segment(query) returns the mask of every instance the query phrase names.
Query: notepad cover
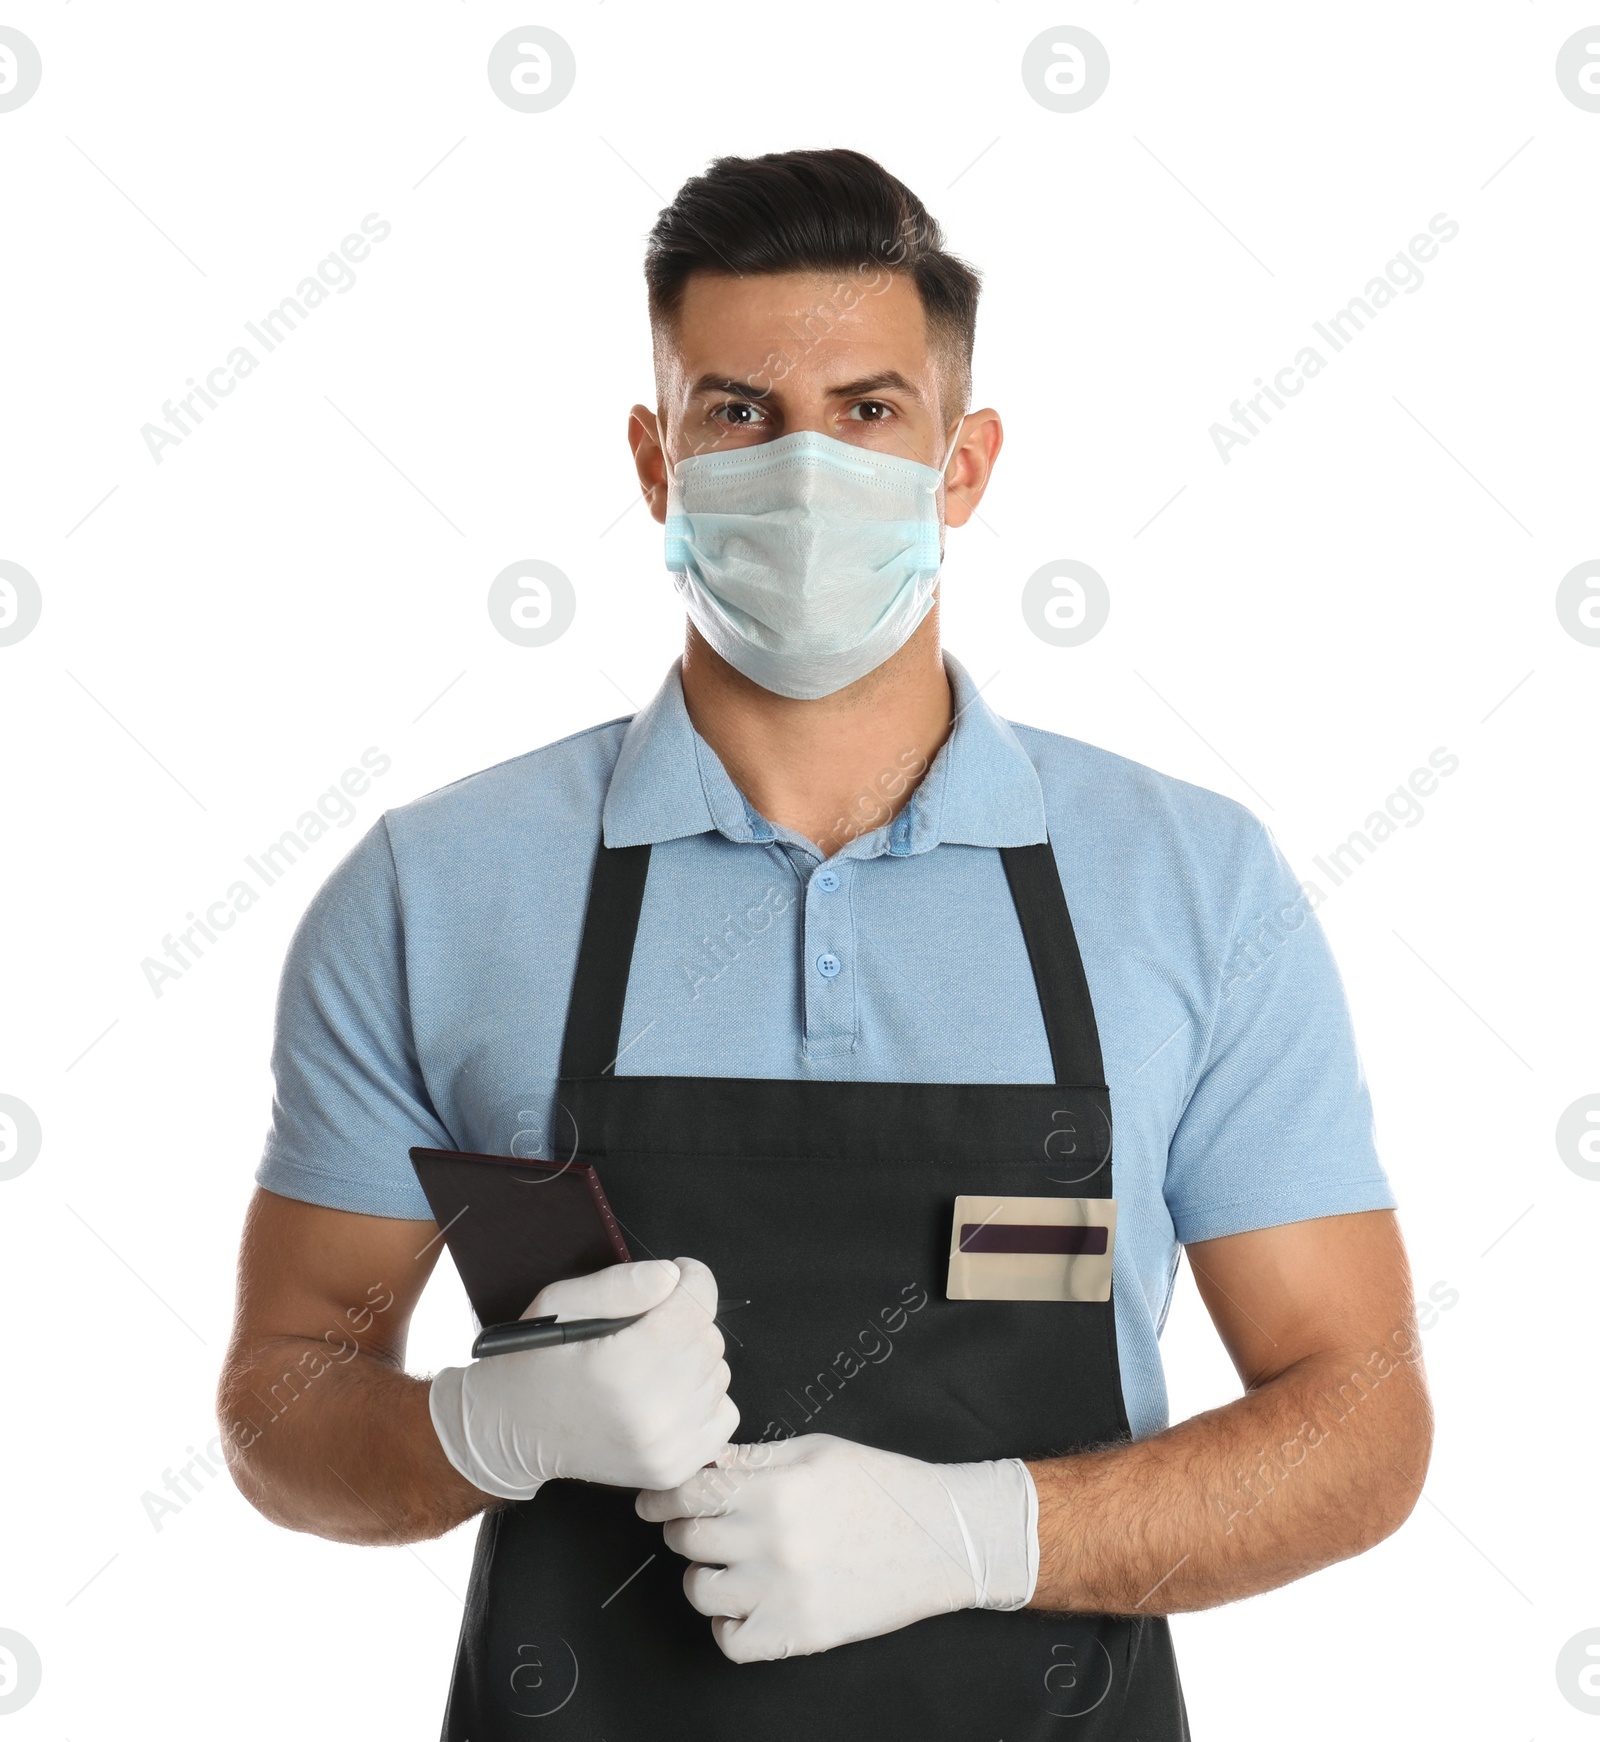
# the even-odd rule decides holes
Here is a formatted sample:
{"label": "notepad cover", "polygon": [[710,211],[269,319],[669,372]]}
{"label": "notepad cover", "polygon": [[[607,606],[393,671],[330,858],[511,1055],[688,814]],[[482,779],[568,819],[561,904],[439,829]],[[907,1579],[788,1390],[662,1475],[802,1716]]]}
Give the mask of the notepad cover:
{"label": "notepad cover", "polygon": [[410,1159],[481,1326],[517,1319],[547,1283],[588,1274],[631,1257],[593,1166],[420,1148],[411,1148]]}

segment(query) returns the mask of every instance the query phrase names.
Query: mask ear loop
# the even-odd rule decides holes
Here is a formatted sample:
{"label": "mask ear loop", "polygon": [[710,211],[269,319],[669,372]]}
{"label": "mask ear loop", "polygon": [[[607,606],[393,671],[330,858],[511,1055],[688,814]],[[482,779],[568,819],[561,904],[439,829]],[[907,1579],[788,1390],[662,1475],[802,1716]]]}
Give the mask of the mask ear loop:
{"label": "mask ear loop", "polygon": [[946,528],[943,506],[949,487],[944,475],[960,443],[967,413],[963,412],[958,416],[953,433],[939,469],[939,503],[940,507],[937,546],[937,565],[932,572],[936,578],[942,570],[944,555],[944,543]]}
{"label": "mask ear loop", "polygon": [[[939,468],[941,490],[947,498],[949,487],[945,474],[960,444],[967,413],[963,412],[958,416],[950,442]],[[941,512],[941,534],[942,532],[943,516]]]}

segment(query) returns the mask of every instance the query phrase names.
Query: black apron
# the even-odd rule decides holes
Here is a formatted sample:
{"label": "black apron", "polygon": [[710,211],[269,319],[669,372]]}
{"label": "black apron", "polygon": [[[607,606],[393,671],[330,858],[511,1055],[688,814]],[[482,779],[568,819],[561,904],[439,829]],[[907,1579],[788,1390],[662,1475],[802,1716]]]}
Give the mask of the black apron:
{"label": "black apron", "polygon": [[[582,1160],[594,1163],[635,1259],[691,1255],[710,1265],[722,1295],[751,1303],[722,1321],[743,1441],[822,1431],[935,1463],[1047,1457],[1130,1439],[1118,1369],[1113,1302],[948,1301],[944,1297],[954,1199],[963,1194],[1112,1198],[1110,1104],[1091,999],[1050,844],[1000,849],[1035,979],[1056,1076],[1055,1084],[957,1084],[615,1075],[629,972],[651,848],[598,848],[562,1051],[558,1116]],[[966,1610],[816,1655],[744,1666],[727,1662],[681,1588],[686,1564],[634,1510],[634,1491],[555,1480],[531,1500],[490,1510],[481,1526],[443,1735],[444,1742],[579,1738],[612,1742],[787,1742],[827,1735],[843,1742],[1031,1742],[1178,1742],[1189,1734],[1166,1620]]]}

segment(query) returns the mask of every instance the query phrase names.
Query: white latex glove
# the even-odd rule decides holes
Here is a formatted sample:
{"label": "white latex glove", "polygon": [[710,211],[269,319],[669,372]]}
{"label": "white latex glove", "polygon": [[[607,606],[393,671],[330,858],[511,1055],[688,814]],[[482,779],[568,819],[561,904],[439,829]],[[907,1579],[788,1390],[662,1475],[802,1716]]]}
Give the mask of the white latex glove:
{"label": "white latex glove", "polygon": [[713,1619],[715,1642],[732,1662],[751,1662],[809,1654],[890,1632],[932,1615],[969,1608],[1020,1609],[1032,1597],[1038,1573],[1037,1496],[1031,1475],[1021,1460],[960,1464],[931,1464],[824,1434],[728,1447],[715,1462],[670,1491],[641,1492],[635,1504],[641,1518],[664,1523],[666,1545],[693,1561],[683,1582],[691,1606]]}
{"label": "white latex glove", "polygon": [[527,1500],[546,1479],[565,1477],[625,1487],[679,1483],[725,1448],[739,1415],[727,1392],[730,1375],[716,1318],[718,1295],[712,1272],[696,1259],[619,1264],[588,1276],[554,1283],[542,1290],[522,1316],[528,1318],[554,1314],[560,1319],[646,1315],[620,1331],[592,1340],[481,1358],[465,1368],[443,1368],[432,1381],[429,1412],[442,1447],[454,1468],[479,1488],[502,1499]]}

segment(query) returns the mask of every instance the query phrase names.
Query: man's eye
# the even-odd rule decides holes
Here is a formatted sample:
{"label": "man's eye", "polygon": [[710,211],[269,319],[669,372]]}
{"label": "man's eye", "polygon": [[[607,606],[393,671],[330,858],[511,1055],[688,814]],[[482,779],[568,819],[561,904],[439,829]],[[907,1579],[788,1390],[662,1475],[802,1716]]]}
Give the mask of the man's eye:
{"label": "man's eye", "polygon": [[884,421],[893,416],[893,408],[883,402],[867,400],[853,405],[847,415],[856,420],[869,422]]}
{"label": "man's eye", "polygon": [[753,427],[765,421],[765,413],[757,406],[749,402],[736,402],[724,403],[713,411],[712,416],[735,427]]}

